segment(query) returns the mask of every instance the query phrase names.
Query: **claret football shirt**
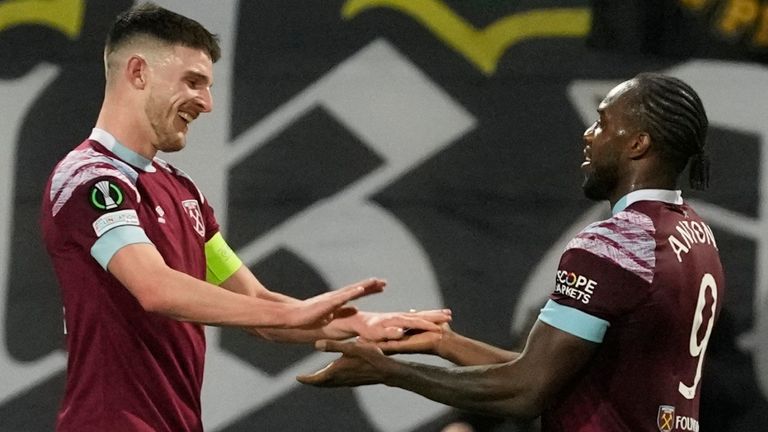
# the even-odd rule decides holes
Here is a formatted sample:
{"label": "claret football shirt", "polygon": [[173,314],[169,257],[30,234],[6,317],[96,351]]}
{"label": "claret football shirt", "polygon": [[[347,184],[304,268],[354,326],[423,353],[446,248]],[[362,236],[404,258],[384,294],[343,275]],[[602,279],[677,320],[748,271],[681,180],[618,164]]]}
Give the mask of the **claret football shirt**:
{"label": "claret football shirt", "polygon": [[628,194],[615,205],[612,218],[590,225],[569,242],[559,264],[552,293],[539,318],[543,322],[587,340],[600,344],[595,355],[542,416],[542,430],[576,432],[599,431],[698,431],[702,365],[713,326],[722,307],[725,281],[713,230],[682,200],[679,190],[640,190]]}
{"label": "claret football shirt", "polygon": [[202,430],[200,399],[205,348],[204,330],[201,325],[182,322],[144,311],[134,296],[106,270],[111,257],[124,246],[136,243],[153,243],[170,267],[202,280],[206,277],[205,243],[220,230],[211,208],[193,182],[184,173],[159,159],[149,160],[124,147],[108,132],[95,128],[90,137],[65,157],[54,169],[45,190],[42,209],[43,236],[59,282],[64,306],[68,360],[66,390],[57,421],[58,431],[164,431],[173,432]]}

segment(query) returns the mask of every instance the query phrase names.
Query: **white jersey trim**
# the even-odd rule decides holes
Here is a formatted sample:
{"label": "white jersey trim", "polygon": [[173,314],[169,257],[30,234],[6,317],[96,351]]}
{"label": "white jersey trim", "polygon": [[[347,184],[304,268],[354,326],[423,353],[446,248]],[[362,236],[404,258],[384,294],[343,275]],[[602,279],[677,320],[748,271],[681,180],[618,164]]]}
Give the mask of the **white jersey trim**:
{"label": "white jersey trim", "polygon": [[615,215],[634,203],[640,201],[659,201],[673,204],[682,205],[683,203],[682,194],[680,190],[654,189],[641,189],[629,193],[617,201],[612,210],[612,214]]}

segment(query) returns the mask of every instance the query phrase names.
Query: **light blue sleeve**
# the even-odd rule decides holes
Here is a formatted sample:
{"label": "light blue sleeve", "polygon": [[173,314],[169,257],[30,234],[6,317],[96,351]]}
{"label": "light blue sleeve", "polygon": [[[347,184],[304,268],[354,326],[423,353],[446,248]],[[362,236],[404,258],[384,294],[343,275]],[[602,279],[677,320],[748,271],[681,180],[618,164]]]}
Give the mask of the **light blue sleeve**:
{"label": "light blue sleeve", "polygon": [[142,228],[138,226],[130,225],[123,225],[111,229],[98,238],[91,248],[91,254],[106,271],[109,262],[116,252],[123,247],[130,244],[143,243],[152,243]]}
{"label": "light blue sleeve", "polygon": [[602,342],[607,329],[611,324],[607,321],[593,316],[577,309],[567,306],[562,305],[550,299],[541,310],[538,319],[543,322],[561,330],[586,340],[598,343]]}

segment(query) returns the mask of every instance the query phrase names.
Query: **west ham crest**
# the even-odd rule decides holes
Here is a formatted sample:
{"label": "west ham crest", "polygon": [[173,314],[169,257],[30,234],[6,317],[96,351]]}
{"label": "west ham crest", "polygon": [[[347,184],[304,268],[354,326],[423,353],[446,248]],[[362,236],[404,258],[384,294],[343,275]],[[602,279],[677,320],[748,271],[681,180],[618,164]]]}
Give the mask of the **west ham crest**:
{"label": "west ham crest", "polygon": [[195,230],[201,237],[205,237],[205,228],[200,208],[198,202],[195,200],[186,200],[181,202],[186,212],[190,217]]}
{"label": "west ham crest", "polygon": [[674,428],[675,414],[675,407],[666,405],[660,405],[657,417],[657,424],[659,431],[664,432],[670,432]]}

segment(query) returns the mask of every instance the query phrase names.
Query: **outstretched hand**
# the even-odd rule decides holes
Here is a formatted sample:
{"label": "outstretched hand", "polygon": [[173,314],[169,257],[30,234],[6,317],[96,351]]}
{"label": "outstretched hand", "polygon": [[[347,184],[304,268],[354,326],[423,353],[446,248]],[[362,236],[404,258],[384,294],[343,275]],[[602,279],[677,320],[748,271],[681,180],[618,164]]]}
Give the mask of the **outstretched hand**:
{"label": "outstretched hand", "polygon": [[368,385],[382,383],[391,367],[396,365],[395,360],[389,358],[374,344],[362,341],[348,342],[342,342],[330,340],[321,340],[316,342],[315,347],[320,351],[342,353],[342,356],[322,369],[311,374],[296,376],[297,380],[302,383],[319,387],[335,387]]}
{"label": "outstretched hand", "polygon": [[412,329],[405,333],[403,338],[380,341],[376,343],[377,347],[388,355],[393,354],[424,354],[439,355],[441,346],[452,333],[452,331],[448,323],[444,322],[435,329],[430,329],[426,331]]}
{"label": "outstretched hand", "polygon": [[[422,311],[377,313],[373,312],[358,312],[356,316],[350,316],[352,330],[362,339],[370,341],[384,341],[401,339],[408,334],[420,332],[441,332],[441,325],[451,321],[452,317],[450,309],[438,309]],[[344,327],[344,322],[338,322],[339,327]]]}
{"label": "outstretched hand", "polygon": [[376,278],[369,278],[336,290],[330,291],[287,306],[291,308],[287,321],[287,328],[315,328],[325,325],[335,318],[335,314],[346,315],[355,310],[345,306],[348,301],[372,294],[381,292],[386,284],[384,280]]}

